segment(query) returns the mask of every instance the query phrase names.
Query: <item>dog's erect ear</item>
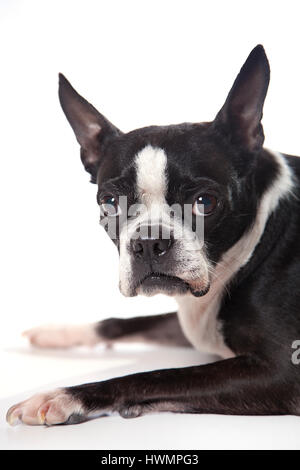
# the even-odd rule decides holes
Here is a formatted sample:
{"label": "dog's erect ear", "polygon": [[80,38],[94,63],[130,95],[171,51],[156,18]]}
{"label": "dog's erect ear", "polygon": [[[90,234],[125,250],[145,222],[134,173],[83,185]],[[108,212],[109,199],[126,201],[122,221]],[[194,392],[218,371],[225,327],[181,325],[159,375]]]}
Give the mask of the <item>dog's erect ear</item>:
{"label": "dog's erect ear", "polygon": [[252,50],[235,81],[223,106],[215,119],[214,124],[224,133],[230,138],[231,142],[240,146],[250,152],[259,150],[264,142],[264,135],[261,123],[264,102],[268,87],[270,76],[269,64],[263,47],[259,45]]}
{"label": "dog's erect ear", "polygon": [[91,175],[91,182],[96,183],[97,172],[101,158],[103,145],[109,139],[121,135],[121,132],[114,126],[89,103],[84,98],[80,96],[63,75],[59,73],[59,97],[62,108],[72,128],[81,147],[81,159],[85,168]]}

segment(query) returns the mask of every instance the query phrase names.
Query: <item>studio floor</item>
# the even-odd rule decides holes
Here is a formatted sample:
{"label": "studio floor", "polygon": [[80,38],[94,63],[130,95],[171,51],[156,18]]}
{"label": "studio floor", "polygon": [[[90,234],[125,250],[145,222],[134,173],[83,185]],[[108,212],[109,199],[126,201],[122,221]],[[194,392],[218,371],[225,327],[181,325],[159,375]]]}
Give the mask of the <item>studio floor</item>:
{"label": "studio floor", "polygon": [[47,427],[33,427],[22,425],[11,427],[5,421],[6,410],[13,404],[37,392],[58,386],[71,385],[104,379],[133,372],[168,367],[177,367],[198,364],[212,359],[189,349],[181,348],[160,348],[124,347],[105,351],[100,347],[92,349],[78,348],[66,351],[62,350],[44,350],[34,349],[22,341],[14,346],[6,347],[1,350],[2,380],[0,403],[0,449],[7,449],[153,449],[300,449],[300,418],[292,416],[271,417],[241,417],[214,415],[178,415],[169,413],[149,415],[135,419],[126,420],[117,416],[101,418],[78,425]]}

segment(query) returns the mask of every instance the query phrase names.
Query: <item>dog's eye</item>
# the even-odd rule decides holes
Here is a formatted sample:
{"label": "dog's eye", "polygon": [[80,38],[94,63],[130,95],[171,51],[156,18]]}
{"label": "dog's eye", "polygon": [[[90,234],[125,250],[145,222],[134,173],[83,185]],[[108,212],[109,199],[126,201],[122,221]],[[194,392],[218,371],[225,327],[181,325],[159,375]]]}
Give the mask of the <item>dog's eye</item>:
{"label": "dog's eye", "polygon": [[121,214],[121,209],[116,198],[113,196],[103,196],[100,201],[100,205],[101,215],[105,216],[113,216],[113,217],[117,216]]}
{"label": "dog's eye", "polygon": [[207,194],[203,194],[199,196],[198,196],[195,202],[194,201],[193,209],[192,211],[194,215],[199,216],[204,216],[209,215],[213,212],[217,205],[217,199],[215,196]]}

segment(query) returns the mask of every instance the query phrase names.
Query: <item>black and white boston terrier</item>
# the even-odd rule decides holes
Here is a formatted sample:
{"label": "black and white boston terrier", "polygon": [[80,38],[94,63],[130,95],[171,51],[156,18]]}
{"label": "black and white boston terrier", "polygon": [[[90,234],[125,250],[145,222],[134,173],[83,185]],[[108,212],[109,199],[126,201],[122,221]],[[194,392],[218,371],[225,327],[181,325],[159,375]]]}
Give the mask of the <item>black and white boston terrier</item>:
{"label": "black and white boston terrier", "polygon": [[[124,133],[112,124],[72,88],[64,76],[60,75],[59,97],[64,112],[81,147],[81,159],[93,182],[98,186],[98,198],[103,224],[116,245],[120,256],[120,290],[125,296],[148,295],[163,293],[174,296],[178,304],[178,312],[147,317],[123,319],[111,318],[92,325],[51,329],[35,328],[26,333],[32,343],[39,346],[65,347],[80,344],[112,343],[121,340],[144,340],[171,345],[191,345],[200,350],[218,355],[222,360],[206,365],[146,372],[41,393],[11,407],[6,417],[10,425],[20,421],[27,424],[73,424],[113,412],[127,418],[151,412],[210,413],[243,415],[300,414],[300,367],[292,358],[292,345],[300,336],[300,158],[263,149],[264,136],[261,120],[270,74],[268,61],[262,46],[258,45],[250,54],[237,77],[222,108],[212,122],[193,123],[165,126],[152,126]],[[186,219],[183,211],[168,210],[173,205],[192,208]],[[204,231],[204,238],[195,228],[200,220]],[[125,210],[121,202],[122,197],[128,201]],[[181,226],[181,236],[176,236]]]}

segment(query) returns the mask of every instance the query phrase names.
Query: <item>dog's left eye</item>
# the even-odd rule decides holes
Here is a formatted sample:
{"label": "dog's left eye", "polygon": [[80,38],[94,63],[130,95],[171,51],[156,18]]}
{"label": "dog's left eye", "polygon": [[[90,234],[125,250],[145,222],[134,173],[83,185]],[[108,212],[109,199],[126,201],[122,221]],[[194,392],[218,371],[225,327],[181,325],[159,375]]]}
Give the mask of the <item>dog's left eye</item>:
{"label": "dog's left eye", "polygon": [[121,209],[116,198],[113,196],[104,196],[100,201],[100,205],[101,215],[106,216],[113,216],[113,217],[117,216],[121,214]]}
{"label": "dog's left eye", "polygon": [[192,211],[194,215],[199,216],[205,216],[209,215],[213,212],[217,205],[217,199],[215,196],[207,194],[203,194],[199,196],[198,196],[194,203]]}

